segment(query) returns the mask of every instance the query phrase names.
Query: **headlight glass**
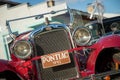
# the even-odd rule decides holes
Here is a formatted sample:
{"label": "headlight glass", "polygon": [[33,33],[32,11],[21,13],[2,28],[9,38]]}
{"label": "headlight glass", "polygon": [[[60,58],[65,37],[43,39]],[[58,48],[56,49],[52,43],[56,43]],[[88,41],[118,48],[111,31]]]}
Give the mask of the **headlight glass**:
{"label": "headlight glass", "polygon": [[82,46],[86,45],[90,40],[91,39],[91,35],[90,31],[86,28],[78,28],[74,31],[73,36],[73,38],[77,45]]}
{"label": "headlight glass", "polygon": [[29,57],[31,55],[32,51],[31,43],[29,41],[21,40],[22,41],[17,41],[19,42],[15,43],[13,50],[14,48],[14,51],[15,55],[19,58],[25,59]]}

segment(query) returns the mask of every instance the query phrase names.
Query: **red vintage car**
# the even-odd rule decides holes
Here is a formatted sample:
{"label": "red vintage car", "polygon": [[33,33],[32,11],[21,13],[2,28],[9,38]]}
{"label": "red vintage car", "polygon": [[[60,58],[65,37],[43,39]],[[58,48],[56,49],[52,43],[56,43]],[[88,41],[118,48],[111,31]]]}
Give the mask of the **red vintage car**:
{"label": "red vintage car", "polygon": [[[71,27],[67,24],[47,22],[48,24],[40,27],[34,30],[26,32],[19,34],[14,34],[11,29],[10,31],[10,40],[8,45],[10,51],[11,59],[10,61],[6,60],[0,60],[0,79],[13,80],[78,80],[83,79],[90,80],[90,77],[92,80],[94,79],[92,78],[97,79],[97,77],[93,76],[99,74],[110,71],[119,71],[119,69],[117,65],[114,64],[117,62],[114,62],[113,57],[116,54],[120,54],[120,30],[119,32],[120,26],[120,17],[116,17],[112,18],[106,19],[103,20],[103,24],[99,23],[96,21],[91,22],[83,26],[76,26],[76,28],[70,29]],[[10,20],[6,23],[8,23],[8,29],[12,28],[9,24],[11,21],[15,21],[20,19],[13,19],[15,20]],[[111,30],[111,26],[117,26],[118,30],[114,31]],[[104,73],[103,77],[98,78],[103,80],[106,76]],[[37,18],[39,16],[41,19],[41,15],[38,15],[37,14]],[[106,74],[110,76],[111,76],[112,73]],[[19,18],[22,19],[28,18],[30,17],[26,17],[24,18]],[[36,15],[35,16],[29,16],[32,17],[36,17]],[[44,15],[43,13],[42,16]]]}

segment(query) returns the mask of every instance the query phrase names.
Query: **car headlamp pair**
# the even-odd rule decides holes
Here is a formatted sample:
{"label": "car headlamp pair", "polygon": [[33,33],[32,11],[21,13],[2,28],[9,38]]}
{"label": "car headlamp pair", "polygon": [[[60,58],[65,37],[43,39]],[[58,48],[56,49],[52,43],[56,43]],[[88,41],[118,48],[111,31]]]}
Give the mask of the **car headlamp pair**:
{"label": "car headlamp pair", "polygon": [[[22,59],[26,59],[32,54],[33,50],[32,46],[30,42],[25,40],[21,40],[19,41],[18,41],[14,44],[13,51],[16,56],[17,57]],[[73,34],[73,38],[77,45],[82,46],[83,46],[87,45],[90,41],[92,36],[91,37],[91,33],[90,30],[86,28],[82,28],[78,27],[78,28],[74,30]]]}
{"label": "car headlamp pair", "polygon": [[21,41],[17,41],[14,46],[13,49],[13,51],[16,56],[17,57],[23,59],[27,59],[32,53],[33,52],[32,47],[30,42],[25,40],[19,40]]}
{"label": "car headlamp pair", "polygon": [[91,37],[91,33],[90,30],[86,28],[81,28],[79,27],[76,29],[75,30],[73,33],[73,38],[77,45],[82,46],[88,45],[86,44],[90,42],[88,41],[90,41],[92,36]]}

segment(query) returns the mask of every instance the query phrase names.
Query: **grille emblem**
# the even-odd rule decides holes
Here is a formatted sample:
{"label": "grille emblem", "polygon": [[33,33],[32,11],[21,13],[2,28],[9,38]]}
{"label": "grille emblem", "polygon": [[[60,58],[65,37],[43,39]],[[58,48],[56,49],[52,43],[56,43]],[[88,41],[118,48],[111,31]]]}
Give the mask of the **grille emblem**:
{"label": "grille emblem", "polygon": [[46,26],[45,30],[49,31],[53,29],[51,27],[47,27]]}

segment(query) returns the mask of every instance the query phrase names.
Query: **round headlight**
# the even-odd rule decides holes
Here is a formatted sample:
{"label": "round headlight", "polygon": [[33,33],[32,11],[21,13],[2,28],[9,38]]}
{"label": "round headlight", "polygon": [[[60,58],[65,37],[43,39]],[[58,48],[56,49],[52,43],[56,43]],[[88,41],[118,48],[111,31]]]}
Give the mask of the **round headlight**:
{"label": "round headlight", "polygon": [[80,28],[80,27],[76,29],[73,34],[73,38],[77,45],[82,46],[86,45],[90,40],[91,39],[91,35],[90,31],[86,28]]}
{"label": "round headlight", "polygon": [[14,54],[19,58],[25,59],[29,57],[31,55],[32,51],[31,43],[27,41],[23,40],[21,41],[17,41],[19,42],[15,43],[13,50],[14,50]]}

